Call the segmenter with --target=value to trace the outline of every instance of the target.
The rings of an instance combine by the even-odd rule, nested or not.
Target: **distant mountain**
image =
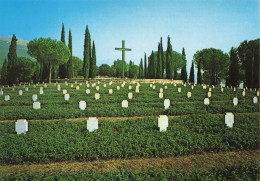
[[[7,60],[7,56],[9,51],[9,47],[11,42],[12,36],[0,36],[0,65],[2,65],[4,61],[5,57]],[[22,56],[27,57],[33,60],[27,53],[27,43],[30,41],[23,40],[17,37],[18,38],[17,45],[17,56]]]

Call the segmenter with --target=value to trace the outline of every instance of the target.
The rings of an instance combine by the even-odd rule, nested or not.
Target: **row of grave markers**
[[[17,133],[18,134],[26,134],[27,131],[28,133],[28,122],[25,120],[27,119],[19,119],[15,124],[15,130]],[[160,115],[158,119],[158,127],[160,132],[166,132],[169,125],[168,116],[164,115]],[[87,121],[87,130],[90,132],[92,132],[98,129],[98,119],[95,117],[89,117],[89,119]],[[227,112],[225,115],[225,123],[229,128],[233,128],[234,120],[234,114],[230,112]]]

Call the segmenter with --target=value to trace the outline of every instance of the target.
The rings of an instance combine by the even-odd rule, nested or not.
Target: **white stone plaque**
[[[122,106],[123,108],[127,108],[128,106],[128,101],[127,100],[123,100],[122,102]]]
[[[210,103],[210,102],[209,98],[205,98],[204,101],[204,105],[209,105]]]
[[[67,102],[70,98],[70,95],[66,93],[64,96],[64,98]]]
[[[5,95],[5,101],[9,101],[10,100],[10,96],[9,95]]]
[[[163,93],[163,88],[160,88],[160,93]]]
[[[167,89],[169,87],[165,86],[164,85],[164,89]]]
[[[258,98],[255,96],[253,99],[253,103],[256,104],[258,102]]]
[[[90,89],[86,89],[86,94],[90,94]]]
[[[132,86],[129,86],[129,90],[133,89],[132,88]]]
[[[224,90],[223,86],[222,88],[221,86],[221,92],[225,91]]]
[[[26,86],[25,91],[28,92],[28,87],[27,88]]]
[[[58,84],[57,86],[57,90],[60,91],[61,90],[61,86]]]
[[[165,132],[167,130],[168,124],[168,117],[165,115],[160,115],[158,119],[158,125],[160,132]]]
[[[165,109],[168,109],[170,106],[170,100],[169,99],[165,99],[164,101],[164,105]]]
[[[227,126],[228,127],[233,128],[234,120],[234,114],[230,112],[227,112],[225,116],[225,123]]]
[[[259,91],[257,91],[257,95],[259,98]]]
[[[109,94],[113,94],[113,89],[109,89]]]
[[[233,105],[236,106],[237,106],[238,102],[238,98],[236,97],[234,97],[233,100]]]
[[[106,87],[106,84],[104,84],[104,87]]]
[[[159,98],[163,98],[163,93],[161,91],[159,94]]]
[[[76,86],[76,90],[79,90],[81,88],[78,86]]]
[[[178,92],[180,93],[181,92],[181,88],[178,88]]]
[[[99,86],[96,86],[96,90],[99,91]]]
[[[0,96],[3,96],[4,93],[1,89],[0,92]]]
[[[139,86],[136,86],[136,88],[135,92],[138,93],[139,93]]]
[[[187,97],[190,98],[191,96],[191,92],[187,92]]]
[[[80,100],[79,105],[80,110],[85,110],[86,106],[86,102],[85,101],[81,101]]]
[[[18,135],[19,134],[23,134],[21,133],[25,134],[26,134],[26,133],[28,130],[28,121],[27,123],[26,119],[19,119],[15,124],[15,129]]]
[[[242,95],[244,98],[245,94],[245,91],[242,91]]]
[[[33,105],[33,109],[36,109],[34,110],[40,109],[41,105],[40,107],[40,102],[34,102]]]
[[[128,94],[128,98],[131,99],[133,98],[133,96],[132,92],[129,92]]]
[[[100,94],[99,93],[95,93],[95,98],[96,100],[100,99]]]
[[[44,82],[44,87],[47,88],[47,84],[45,83]]]
[[[67,90],[65,89],[63,89],[63,94],[67,94]]]
[[[98,129],[98,119],[95,117],[89,117],[89,119],[87,121],[87,129],[90,131],[88,132],[92,132]]]
[[[117,86],[117,90],[120,90],[120,86]]]
[[[152,88],[155,89],[156,87],[157,86],[153,85]]]
[[[211,92],[208,92],[208,97],[211,97]]]
[[[21,90],[19,90],[19,95],[22,96],[23,95],[23,91]]]
[[[43,90],[40,89],[39,94],[43,94],[44,93]]]
[[[38,97],[37,94],[33,94],[32,96],[32,100],[35,101],[39,98]]]

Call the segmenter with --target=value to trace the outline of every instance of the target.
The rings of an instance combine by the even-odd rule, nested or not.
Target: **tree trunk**
[[[51,83],[51,70],[52,66],[50,64],[49,77],[49,83]]]

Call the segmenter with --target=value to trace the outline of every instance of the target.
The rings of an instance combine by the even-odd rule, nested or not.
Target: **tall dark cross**
[[[124,79],[124,67],[125,55],[125,51],[131,51],[131,49],[127,48],[125,48],[125,40],[122,40],[122,48],[115,48],[115,50],[123,51],[122,52],[122,71],[123,75],[122,73],[123,77]]]

